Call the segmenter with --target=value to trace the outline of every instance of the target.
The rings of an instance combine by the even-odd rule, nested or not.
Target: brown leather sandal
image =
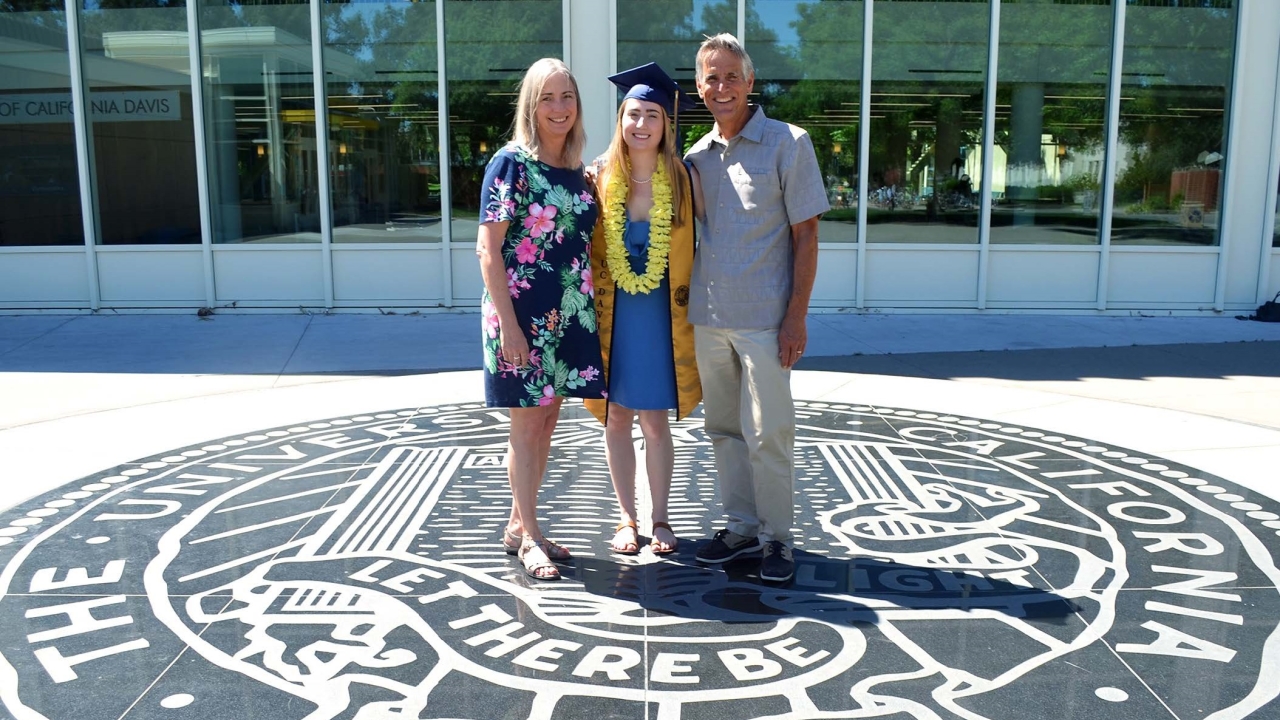
[[[544,537],[541,543],[543,549],[551,560],[556,561],[566,561],[573,558],[569,549],[557,543],[549,538]]]
[[[662,549],[660,544],[656,537],[652,537],[649,544],[650,549],[655,555],[664,556],[672,554],[677,550],[679,542],[677,537],[668,549]],[[665,529],[674,536],[674,532],[670,524],[663,522],[654,522],[653,527],[655,532],[660,528]]]
[[[522,541],[522,534],[515,534],[508,527],[503,531],[502,547],[508,556],[518,556]],[[543,538],[544,550],[552,561],[561,561],[571,559],[571,552],[566,548],[545,537]]]
[[[618,524],[615,528],[615,536],[610,545],[612,552],[622,555],[630,556],[639,554],[639,538],[637,524],[633,521],[626,521]],[[635,540],[625,543],[620,544],[616,542],[618,537],[624,529],[630,529],[635,536]]]

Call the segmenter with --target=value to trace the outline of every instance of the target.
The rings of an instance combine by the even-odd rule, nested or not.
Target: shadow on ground
[[[828,371],[942,379],[983,378],[1034,381],[1069,381],[1087,378],[1140,379],[1155,377],[1195,378],[1253,377],[1280,377],[1280,341],[1056,349],[805,357],[797,366],[797,370]]]

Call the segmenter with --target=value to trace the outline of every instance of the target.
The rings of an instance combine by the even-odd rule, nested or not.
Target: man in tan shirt
[[[803,129],[765,117],[763,109],[747,102],[754,82],[753,64],[737,38],[723,33],[705,41],[697,54],[697,88],[716,121],[714,129],[693,146],[685,158],[697,169],[707,226],[695,259],[688,317],[695,327],[695,350],[704,393],[706,429],[715,453],[721,501],[728,519],[727,527],[697,550],[698,561],[716,564],[762,550],[760,579],[781,583],[793,577],[792,541],[795,415],[790,389],[790,369],[802,356],[807,339],[806,317],[817,265],[819,216],[830,208],[811,140]]]

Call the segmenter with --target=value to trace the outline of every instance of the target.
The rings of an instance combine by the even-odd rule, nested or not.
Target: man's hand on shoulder
[[[593,185],[597,184],[598,179],[606,163],[606,159],[603,154],[584,167],[584,174],[588,182]]]

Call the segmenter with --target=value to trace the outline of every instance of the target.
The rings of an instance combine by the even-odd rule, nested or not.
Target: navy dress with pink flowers
[[[556,397],[600,398],[605,395],[590,262],[590,238],[599,212],[581,169],[567,170],[539,162],[524,148],[513,143],[500,150],[487,166],[481,197],[481,223],[509,222],[502,249],[509,295],[530,348],[530,363],[522,369],[501,360],[498,314],[487,292],[482,297],[484,373],[486,404],[492,407],[527,407],[550,404]]]

